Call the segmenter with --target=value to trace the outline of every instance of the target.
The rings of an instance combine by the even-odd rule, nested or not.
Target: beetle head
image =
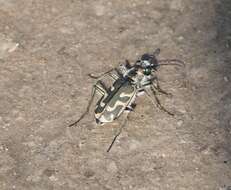
[[[141,60],[140,58],[136,63],[136,65],[138,65],[143,68],[152,67],[157,66],[158,64],[158,62],[155,56],[156,55],[150,54],[144,54],[141,56]]]
[[[138,60],[135,65],[139,68],[143,70],[143,74],[146,75],[150,75],[152,71],[153,70],[157,70],[158,64],[158,62],[154,54],[144,54],[140,57],[142,58]]]

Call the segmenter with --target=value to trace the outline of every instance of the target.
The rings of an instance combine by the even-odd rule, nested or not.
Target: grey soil
[[[231,4],[229,0],[98,0],[0,0],[0,190],[93,190],[97,189],[114,190],[126,189],[143,190],[229,190],[231,185],[231,84]],[[89,73],[97,74],[115,67],[126,59],[134,61],[145,52],[152,52],[157,48],[162,49],[159,58],[177,58],[185,61],[187,66],[184,70],[171,67],[162,67],[158,72],[162,87],[173,94],[172,98],[160,95],[161,101],[165,107],[175,113],[176,117],[171,117],[154,106],[144,97],[138,97],[136,111],[131,114],[126,126],[109,154],[106,151],[119,127],[120,120],[103,126],[96,126],[92,112],[80,123],[79,127],[68,128],[67,126],[78,118],[86,107],[94,80],[87,77]]]

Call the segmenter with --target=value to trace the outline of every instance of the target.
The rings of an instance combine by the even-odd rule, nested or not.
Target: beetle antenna
[[[161,64],[158,64],[158,66],[165,65],[175,65],[183,67],[185,67],[185,63],[183,61],[176,59],[163,59],[165,60],[160,60],[157,62]]]

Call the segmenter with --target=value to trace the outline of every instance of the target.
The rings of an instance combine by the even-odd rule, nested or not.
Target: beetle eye
[[[146,75],[150,75],[151,73],[151,69],[149,68],[145,68],[143,71],[144,74]]]

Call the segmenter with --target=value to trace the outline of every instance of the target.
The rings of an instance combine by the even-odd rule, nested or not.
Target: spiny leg
[[[85,112],[83,113],[77,121],[69,125],[69,127],[73,127],[74,126],[82,120],[86,115],[89,111],[89,110],[94,98],[96,90],[96,88],[94,85],[92,89],[92,94],[90,100],[89,99],[88,105]]]
[[[172,94],[167,92],[160,87],[159,80],[157,76],[156,76],[151,79],[151,83],[153,87],[154,88],[159,92],[168,96],[172,96]]]
[[[93,74],[88,74],[88,76],[94,79],[99,79],[99,80],[105,76],[106,75],[113,71],[115,69],[112,69],[108,70],[108,71],[103,73],[98,76],[94,76]]]
[[[151,90],[154,96],[156,103],[157,107],[162,110],[168,114],[172,116],[173,116],[175,115],[163,107],[158,97],[157,96],[155,89],[152,87],[150,87]],[[151,101],[154,105],[155,103],[152,97],[146,89],[145,92],[147,96]]]
[[[158,78],[156,78],[156,87],[153,82],[153,87],[159,92],[168,96],[172,96],[172,94],[167,92],[161,88],[159,82]]]
[[[160,48],[157,48],[153,53],[153,54],[155,57],[159,55],[160,53]]]
[[[127,122],[128,116],[128,114],[131,112],[129,111],[124,112],[126,113],[126,115],[122,124],[121,127],[120,127],[118,132],[115,136],[112,142],[107,150],[107,152],[109,152],[114,144],[116,140],[121,133]]]
[[[99,80],[98,80],[94,86],[92,88],[92,94],[90,99],[88,103],[88,105],[85,112],[82,114],[78,120],[70,125],[68,126],[71,127],[75,125],[79,122],[85,117],[88,112],[89,114],[89,110],[94,99],[94,98],[96,91],[102,95],[103,96],[107,95],[108,91],[105,86],[103,82]]]
[[[167,113],[172,116],[174,116],[174,114],[169,111],[164,107],[162,105],[158,97],[157,96],[155,89],[151,87],[151,92],[152,90],[155,99],[159,108]]]

